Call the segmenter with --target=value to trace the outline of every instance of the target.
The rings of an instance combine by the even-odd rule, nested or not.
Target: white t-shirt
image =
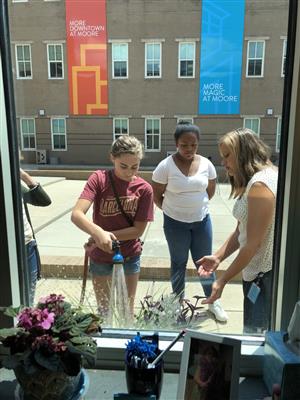
[[[28,221],[24,205],[24,202],[22,198],[22,208],[23,218],[24,232],[25,244],[27,244],[33,240],[33,234],[32,229]]]
[[[276,199],[277,188],[278,172],[277,168],[272,167],[268,167],[253,175],[247,186],[246,190],[241,198],[236,201],[233,208],[233,215],[239,222],[239,235],[238,240],[241,247],[245,245],[247,241],[248,202],[248,193],[254,183],[261,182],[265,184],[273,194]],[[266,273],[272,269],[273,242],[274,238],[275,211],[272,220],[272,221],[267,231],[266,237],[257,252],[250,261],[247,266],[243,269],[242,273],[244,281],[251,281],[255,279],[258,273],[262,272]]]
[[[203,220],[208,213],[208,203],[209,199],[206,191],[209,180],[216,179],[216,171],[212,163],[206,158],[201,156],[198,170],[196,174],[192,176],[185,176],[176,165],[171,155],[160,162],[154,171],[152,177],[153,181],[162,184],[167,184],[162,205],[163,212],[168,216],[178,221],[190,223]]]

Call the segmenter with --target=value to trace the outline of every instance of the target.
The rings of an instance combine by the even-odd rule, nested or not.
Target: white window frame
[[[128,79],[129,75],[129,71],[128,69],[129,65],[128,60],[128,42],[125,42],[119,41],[117,42],[112,42],[112,55],[111,53],[112,61],[112,78],[115,79]],[[125,45],[127,48],[127,58],[126,60],[115,60],[114,57],[114,48],[115,46],[119,46],[121,45]],[[115,74],[114,63],[119,61],[123,62],[125,61],[126,63],[126,76],[115,76]]]
[[[52,116],[50,120],[51,136],[51,141],[52,151],[67,151],[67,133],[66,120],[66,116]],[[64,120],[64,124],[65,130],[64,134],[60,133],[54,133],[53,130],[53,123],[52,125],[53,120]],[[63,149],[55,149],[54,146],[54,136],[65,136],[65,148]]]
[[[36,133],[35,118],[33,117],[20,117],[20,127],[21,145],[22,151],[35,151],[36,149]],[[22,124],[25,120],[27,121],[32,120],[33,122],[33,132],[31,133],[26,133],[24,134],[22,127],[23,124]],[[24,146],[24,136],[27,136],[34,137],[34,144],[35,144],[33,148],[29,147],[29,148]]]
[[[265,53],[266,41],[261,39],[254,39],[252,40],[248,40],[247,49],[247,53],[246,72],[246,77],[249,78],[263,78],[264,76],[264,71]],[[252,43],[263,43],[263,53],[262,58],[249,58],[250,44]],[[252,60],[259,60],[261,59],[262,60],[261,73],[261,75],[250,75],[248,74],[249,68],[249,61]]]
[[[124,135],[129,135],[129,119],[128,117],[118,116],[113,118],[113,140],[116,140],[119,136]],[[116,126],[116,120],[120,120],[127,121],[127,133],[117,133],[115,132]]]
[[[278,154],[280,151],[280,143],[281,137],[282,121],[282,117],[280,116],[277,117],[276,132],[276,147],[275,149]]]
[[[28,80],[33,78],[32,62],[31,45],[30,43],[15,43],[15,53],[16,67],[17,75],[16,73],[16,78],[20,80]],[[29,76],[22,77],[20,76],[19,63],[17,51],[18,46],[28,46],[29,48],[30,60],[27,62],[30,62],[30,67],[31,75]],[[26,62],[24,61],[19,61],[24,63]]]
[[[28,2],[28,0],[12,0],[12,3],[23,3]]]
[[[47,46],[47,54],[48,72],[48,79],[53,80],[63,80],[64,78],[64,57],[63,50],[64,52],[63,44],[61,43],[48,43]],[[51,46],[60,46],[61,48],[62,59],[57,61],[50,61],[49,54],[49,47]],[[50,67],[51,63],[58,63],[61,62],[62,66],[62,77],[51,77],[51,69]],[[56,50],[55,52],[55,58],[56,56]]]
[[[161,116],[146,116],[145,119],[145,152],[160,152],[161,150]],[[147,148],[147,135],[148,137],[147,130],[147,121],[150,120],[158,120],[159,122],[159,133],[157,134],[152,133],[151,136],[158,136],[159,138],[159,148],[157,149],[151,149]]]
[[[195,77],[195,64],[196,56],[195,58],[196,52],[196,42],[194,41],[180,41],[178,44],[178,78],[183,79],[194,79]],[[181,61],[187,61],[191,60],[189,59],[183,59],[181,60],[180,55],[180,49],[183,44],[187,45],[185,44],[193,45],[194,49],[193,54],[193,75],[191,76],[181,76],[180,73],[181,67],[180,69],[181,63]]]
[[[247,128],[246,125],[246,120],[258,120],[258,132],[256,132],[251,128],[253,127],[249,128],[249,129],[253,130],[256,134],[259,138],[260,137],[260,133],[261,119],[259,116],[245,116],[243,120],[243,127],[246,128]]]
[[[284,71],[286,67],[286,55],[287,43],[287,39],[283,39],[282,51],[282,55],[281,72],[281,77],[284,77],[285,75]]]
[[[162,76],[162,43],[160,42],[154,41],[152,42],[145,42],[145,79],[160,79]],[[147,54],[147,46],[149,46],[150,45],[159,45],[159,75],[155,76],[148,76],[147,73],[147,61],[148,63]],[[155,59],[151,59],[152,62],[156,61]]]

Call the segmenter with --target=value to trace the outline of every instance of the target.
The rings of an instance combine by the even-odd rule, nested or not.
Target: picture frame
[[[180,367],[180,371],[177,394],[177,400],[238,400],[241,342],[240,340],[220,335],[204,333],[192,330],[187,330],[184,339],[184,343]]]

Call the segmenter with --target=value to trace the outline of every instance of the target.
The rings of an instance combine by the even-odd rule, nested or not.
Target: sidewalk
[[[83,243],[87,240],[87,235],[72,224],[70,220],[70,212],[83,188],[85,181],[68,180],[57,177],[38,177],[39,181],[45,188],[52,200],[52,204],[45,208],[30,206],[30,213],[35,230],[43,266],[42,273],[44,278],[39,282],[37,290],[37,298],[41,295],[52,291],[64,293],[74,302],[78,301],[80,294],[83,259]],[[162,211],[156,207],[154,222],[149,224],[143,236],[144,242],[141,273],[136,300],[136,307],[146,294],[171,293],[171,287],[169,281],[169,257],[168,250],[162,227]],[[235,221],[231,214],[233,201],[227,199],[230,189],[229,185],[219,183],[214,198],[209,202],[214,234],[213,246],[215,250],[227,237],[230,232],[235,229]],[[227,324],[220,324],[208,315],[201,325],[201,328],[211,332],[221,332],[241,333],[242,327],[242,292],[239,279],[234,283],[227,285],[221,302],[231,318]],[[202,289],[191,260],[189,260],[187,274],[186,297],[190,299],[195,295],[202,295]],[[88,282],[87,291],[87,301],[91,307],[95,307],[95,301],[90,281]],[[226,268],[228,264],[224,262],[221,268]]]

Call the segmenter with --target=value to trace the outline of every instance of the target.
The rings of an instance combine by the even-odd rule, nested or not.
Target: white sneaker
[[[208,305],[208,310],[212,313],[213,313],[216,319],[217,320],[221,322],[227,322],[228,320],[228,316],[227,314],[222,307],[218,299],[213,303]]]

